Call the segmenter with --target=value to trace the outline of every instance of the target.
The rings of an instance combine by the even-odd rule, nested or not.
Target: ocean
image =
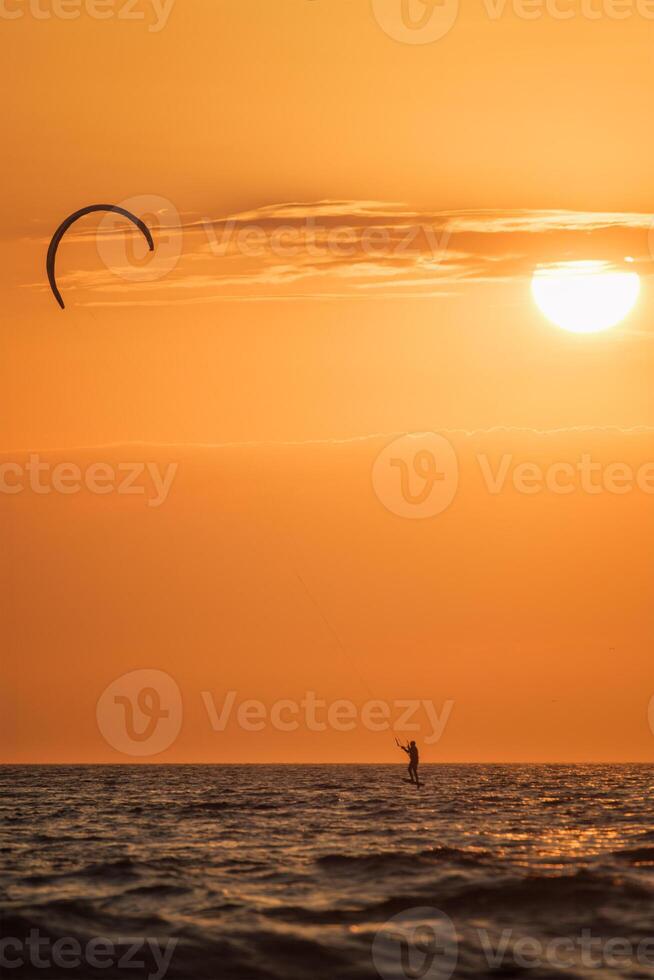
[[[360,980],[447,980],[451,978],[654,977],[654,836],[652,806],[654,767],[646,765],[422,765],[422,789],[406,784],[402,765],[330,766],[8,766],[0,767],[2,956],[2,978],[194,978],[198,980]]]

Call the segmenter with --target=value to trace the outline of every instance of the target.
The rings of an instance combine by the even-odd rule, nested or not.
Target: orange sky
[[[383,761],[395,758],[391,736],[357,728],[352,733],[210,731],[201,691],[272,703],[313,691],[327,700],[426,698],[455,704],[441,740],[423,751],[426,760],[649,760],[654,742],[647,721],[652,622],[648,592],[652,496],[638,489],[622,494],[488,493],[478,459],[575,463],[584,455],[637,469],[654,457],[653,346],[651,57],[654,23],[635,10],[627,19],[575,17],[525,20],[510,10],[494,21],[483,2],[465,3],[447,36],[425,45],[401,43],[384,33],[368,0],[175,0],[164,23],[157,4],[139,0],[129,21],[116,0],[107,19],[59,17],[57,4],[6,0],[0,7],[0,51],[14,86],[5,108],[0,251],[2,323],[0,463],[23,466],[29,452],[80,466],[138,461],[179,465],[167,500],[154,509],[139,495],[0,493],[8,556],[2,571],[7,679],[2,696],[3,761],[126,761],[98,732],[95,703],[112,679],[141,667],[166,671],[180,686],[185,710],[181,735],[156,761]],[[553,328],[533,306],[528,280],[539,263],[591,259],[622,267],[627,255],[643,280],[639,305],[625,323],[604,335],[578,336]],[[423,521],[399,518],[381,502],[372,477],[376,456],[400,433],[443,431],[459,457],[460,489],[448,511]],[[63,240],[57,276],[68,308],[59,311],[43,279],[46,246],[59,221],[76,208],[99,201],[128,204],[152,225],[158,248],[150,259],[124,224],[86,218]]]

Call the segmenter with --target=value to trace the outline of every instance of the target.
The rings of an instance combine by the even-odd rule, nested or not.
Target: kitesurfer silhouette
[[[419,755],[418,748],[415,741],[410,741],[407,746],[402,745],[396,738],[397,745],[409,756],[409,763],[408,770],[410,782],[414,783],[419,786],[420,782],[418,775]]]

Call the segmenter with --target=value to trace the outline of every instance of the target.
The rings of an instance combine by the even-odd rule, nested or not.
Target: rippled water
[[[172,766],[122,767],[0,767],[3,935],[23,938],[32,928],[52,940],[73,936],[81,943],[104,936],[125,948],[127,936],[176,941],[166,976],[202,980],[378,977],[519,977],[654,976],[654,838],[652,800],[654,768],[645,766],[422,766],[425,786],[419,791],[403,782],[402,766]],[[563,964],[524,965],[516,951],[526,936],[537,942],[536,951],[560,936],[577,943],[584,932],[599,944],[618,938],[641,952],[607,963],[605,945],[596,945],[595,961],[575,945]],[[3,970],[3,977],[147,977],[155,968],[146,954],[144,966],[37,968],[26,958],[23,966]],[[442,959],[410,945],[413,927],[428,924],[441,941],[451,920],[455,947]],[[392,944],[402,942],[384,923],[399,913],[410,925],[407,956],[394,956]],[[507,940],[495,967],[489,954]],[[649,960],[642,942],[651,938]]]

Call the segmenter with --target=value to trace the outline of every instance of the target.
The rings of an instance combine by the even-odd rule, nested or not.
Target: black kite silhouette
[[[68,216],[60,225],[55,232],[49,245],[46,262],[46,269],[49,282],[54,295],[61,308],[66,308],[56,282],[55,273],[55,262],[57,250],[60,242],[69,227],[79,218],[93,212],[104,211],[121,214],[135,224],[143,234],[148,244],[150,252],[154,250],[154,246],[151,232],[142,220],[127,210],[117,205],[98,204],[85,207]]]

